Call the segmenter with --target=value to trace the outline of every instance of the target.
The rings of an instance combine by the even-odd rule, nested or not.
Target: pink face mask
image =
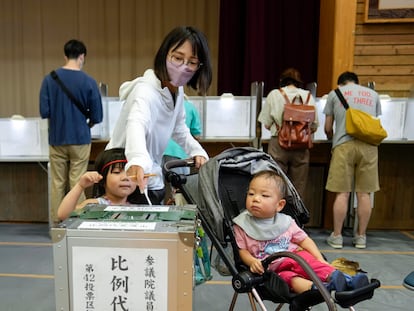
[[[183,64],[179,66],[178,67],[169,61],[168,60],[166,61],[167,71],[169,76],[171,80],[170,81],[171,84],[177,87],[186,85],[191,79],[195,73],[196,72],[190,69],[189,69],[187,65]]]

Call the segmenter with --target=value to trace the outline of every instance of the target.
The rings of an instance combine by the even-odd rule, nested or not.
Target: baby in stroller
[[[284,208],[286,201],[287,186],[284,180],[277,172],[270,170],[264,170],[255,174],[249,184],[246,200],[246,209],[233,219],[235,236],[239,251],[240,257],[245,265],[249,267],[252,273],[263,274],[265,270],[262,264],[262,260],[273,253],[284,251],[295,252],[306,261],[324,283],[329,292],[334,290],[339,292],[361,288],[369,284],[368,277],[363,273],[359,273],[352,277],[337,270],[325,260],[314,241],[297,225],[293,218],[288,215],[279,212]],[[318,289],[301,266],[291,258],[278,258],[269,265],[268,269],[275,272],[289,285],[290,289],[297,293],[301,293],[311,289]]]

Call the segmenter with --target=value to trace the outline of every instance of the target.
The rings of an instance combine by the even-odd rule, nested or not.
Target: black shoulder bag
[[[90,115],[89,110],[85,108],[83,104],[75,97],[63,83],[60,79],[54,69],[50,74],[52,77],[59,85],[65,93],[72,101],[76,106],[85,116],[87,120],[89,127],[92,127],[93,125],[90,120]]]

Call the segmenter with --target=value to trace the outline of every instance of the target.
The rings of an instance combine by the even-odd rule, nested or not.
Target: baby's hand
[[[261,260],[257,259],[250,265],[250,271],[254,273],[261,274],[265,273],[264,272],[264,269]]]
[[[97,172],[95,171],[89,171],[84,174],[81,177],[79,181],[79,185],[84,189],[89,187],[97,183],[103,179],[103,176]]]

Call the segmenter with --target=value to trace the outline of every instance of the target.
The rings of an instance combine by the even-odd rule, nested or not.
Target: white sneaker
[[[326,242],[333,248],[338,249],[343,248],[343,239],[342,235],[336,236],[335,237],[333,231],[330,236],[327,238]]]
[[[364,235],[356,235],[353,239],[353,241],[352,241],[355,248],[361,249],[365,249],[366,247],[366,236]]]

